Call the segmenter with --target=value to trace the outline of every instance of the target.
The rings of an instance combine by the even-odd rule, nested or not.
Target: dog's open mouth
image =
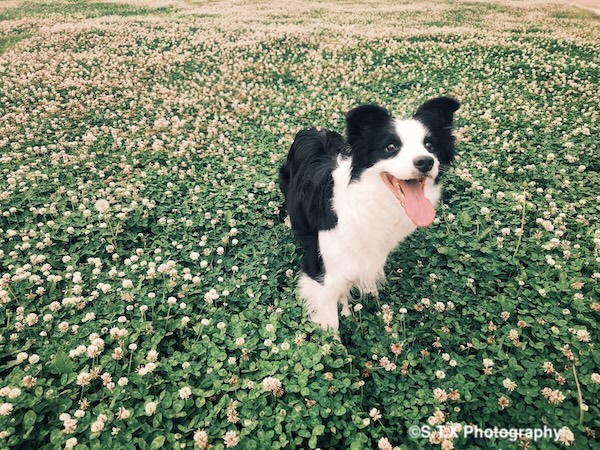
[[[418,178],[420,179],[402,180],[398,179],[389,173],[383,172],[381,176],[385,184],[399,201],[406,213],[416,226],[421,227],[427,227],[435,220],[435,210],[430,200],[425,197],[424,192],[426,177]]]

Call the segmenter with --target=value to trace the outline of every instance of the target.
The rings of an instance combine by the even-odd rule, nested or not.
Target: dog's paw
[[[347,317],[351,316],[351,311],[348,305],[349,304],[344,304],[341,310],[341,315],[345,317]]]
[[[337,315],[337,309],[333,315],[333,312],[325,311],[320,311],[315,311],[311,312],[309,316],[311,321],[320,325],[323,330],[330,328],[336,332],[339,328],[339,319]]]

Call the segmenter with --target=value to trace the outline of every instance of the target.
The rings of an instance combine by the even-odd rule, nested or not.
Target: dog
[[[292,229],[303,250],[302,270],[298,282],[299,293],[306,306],[310,319],[325,329],[330,327],[336,331],[339,327],[338,304],[342,305],[342,315],[349,316],[348,297],[352,288],[358,288],[362,295],[378,295],[378,287],[384,278],[384,266],[388,256],[399,243],[418,228],[430,226],[435,218],[435,206],[441,195],[441,176],[454,160],[453,115],[461,104],[451,97],[437,97],[422,104],[411,118],[404,120],[393,118],[387,110],[377,105],[361,105],[346,113],[346,138],[330,130],[306,129],[298,132],[279,172],[279,181]]]

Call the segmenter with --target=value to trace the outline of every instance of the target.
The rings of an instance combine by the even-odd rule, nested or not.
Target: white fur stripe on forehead
[[[429,132],[429,131],[425,125],[419,121],[414,119],[405,119],[407,120],[396,119],[394,124],[396,133],[397,133],[403,145],[418,144],[422,144]]]

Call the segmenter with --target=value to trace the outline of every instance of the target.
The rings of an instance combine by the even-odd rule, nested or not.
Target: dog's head
[[[428,226],[435,218],[435,211],[431,203],[425,196],[425,185],[437,183],[444,168],[450,165],[454,158],[454,139],[452,135],[453,113],[460,107],[457,100],[447,97],[440,97],[429,100],[420,106],[412,118],[403,120],[393,118],[386,109],[373,105],[363,105],[349,111],[346,116],[347,128],[347,140],[351,150],[352,160],[352,180],[359,180],[367,170],[370,176],[376,174],[379,179],[400,202],[407,214],[417,226]]]

